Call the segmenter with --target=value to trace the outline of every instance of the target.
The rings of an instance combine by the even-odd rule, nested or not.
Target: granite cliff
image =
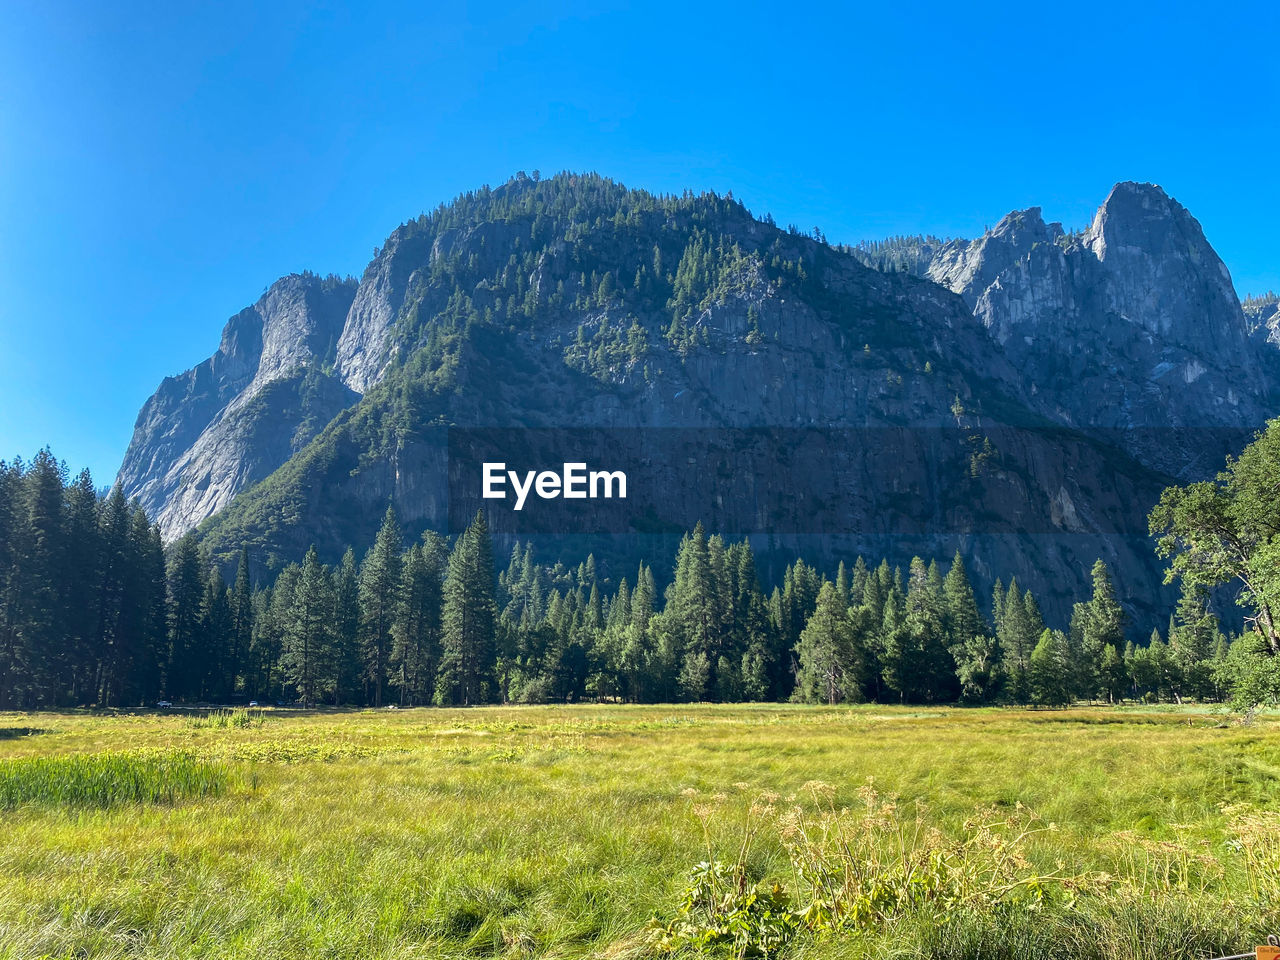
[[[1111,563],[1133,608],[1156,607],[1160,572],[1139,522],[1164,482],[1206,474],[1275,408],[1275,379],[1223,266],[1192,216],[1156,186],[1120,183],[1083,232],[1068,233],[1033,209],[1011,214],[978,240],[899,242],[880,260],[758,220],[729,196],[655,197],[594,176],[522,178],[459,198],[395,230],[356,284],[290,276],[228,324],[218,353],[193,371],[166,381],[142,411],[119,481],[159,516],[169,537],[196,526],[214,553],[228,556],[246,542],[268,560],[296,559],[312,541],[331,559],[348,543],[365,543],[389,501],[412,530],[447,524],[447,427],[770,428],[904,431],[889,449],[866,445],[831,452],[842,479],[806,530],[842,529],[839,535],[808,536],[795,528],[770,542],[821,556],[967,552],[980,576],[1018,574],[1058,614],[1080,593],[1090,563],[1099,554]],[[894,497],[925,498],[932,513],[910,530],[893,525]],[[730,502],[712,524],[758,529],[768,523]],[[671,476],[672,516],[704,507]],[[952,438],[939,449],[911,439],[944,427]],[[596,550],[633,556],[639,534]],[[779,464],[775,482],[804,482],[796,464]]]
[[[217,352],[202,364],[178,376],[167,378],[140,411],[118,480],[129,497],[137,497],[170,538],[180,535],[227,505],[237,493],[270,474],[314,437],[336,414],[358,398],[327,370],[356,292],[355,282],[304,274],[281,278],[253,305],[227,321]]]

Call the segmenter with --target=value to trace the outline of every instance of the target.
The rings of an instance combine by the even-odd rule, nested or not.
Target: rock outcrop
[[[1262,367],[1228,271],[1189,212],[1156,185],[1121,182],[1112,191],[1085,232],[1067,235],[1058,223],[1045,224],[1037,207],[1010,214],[979,240],[948,242],[935,256],[924,273],[963,297],[1032,389],[1031,406],[1054,421],[1071,426],[1119,430],[1126,433],[1125,446],[1149,464],[1181,477],[1205,476],[1217,468],[1243,435],[1267,418],[1276,386]]]
[[[1268,296],[1254,299],[1246,302],[1245,309],[1252,337],[1258,342],[1280,347],[1280,299],[1273,294]]]
[[[167,378],[141,409],[118,479],[128,497],[139,499],[169,539],[184,533],[228,504],[235,494],[274,471],[324,427],[335,415],[359,397],[323,368],[331,360],[356,291],[354,282],[303,274],[281,278],[258,301],[227,321],[217,353],[179,376]]]

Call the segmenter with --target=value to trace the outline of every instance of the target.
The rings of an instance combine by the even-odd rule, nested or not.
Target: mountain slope
[[[167,378],[141,409],[118,479],[128,497],[137,497],[169,538],[179,535],[228,504],[235,494],[267,476],[296,452],[356,396],[321,367],[333,352],[355,294],[355,283],[305,274],[281,278],[256,303],[227,321],[218,351],[207,361],[177,377]]]
[[[1082,588],[1091,561],[1103,554],[1134,603],[1154,603],[1161,586],[1141,517],[1171,474],[1194,475],[1264,417],[1271,393],[1225,270],[1189,214],[1155,187],[1119,184],[1085,234],[1067,235],[1033,210],[1011,215],[980,240],[916,243],[904,263],[923,276],[870,269],[867,252],[838,249],[753,218],[739,202],[713,195],[657,197],[591,175],[522,179],[464,196],[396,229],[368,267],[341,321],[314,325],[335,343],[330,356],[308,346],[297,368],[328,390],[307,421],[319,434],[272,429],[273,444],[253,438],[261,418],[288,426],[299,414],[275,407],[255,416],[245,395],[269,403],[243,371],[218,391],[197,388],[238,353],[223,349],[183,392],[169,381],[143,411],[122,479],[171,511],[170,534],[203,518],[201,535],[219,556],[248,543],[262,556],[294,560],[314,541],[327,556],[368,538],[389,501],[412,530],[444,526],[449,519],[448,427],[771,428],[903,431],[890,449],[850,433],[824,464],[780,466],[761,486],[828,484],[804,527],[790,534],[839,530],[801,544],[812,555],[965,551],[980,575],[1017,573],[1062,610]],[[660,508],[670,525],[696,514],[727,529],[768,529],[737,494],[711,504],[684,477],[670,475]],[[895,523],[905,495],[927,502],[924,525]],[[614,547],[620,561],[635,551],[636,536]],[[301,386],[275,379],[285,397],[300,397]],[[233,449],[253,465],[237,475]],[[975,467],[971,445],[990,445]],[[923,438],[950,429],[941,447]]]

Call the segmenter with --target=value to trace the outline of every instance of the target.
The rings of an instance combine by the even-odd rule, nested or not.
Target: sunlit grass
[[[45,729],[44,735],[0,739],[1,759],[156,750],[219,764],[257,786],[167,805],[19,806],[0,814],[0,957],[541,957],[650,955],[649,918],[672,918],[691,867],[707,856],[702,827],[682,790],[725,795],[723,819],[711,830],[718,857],[736,851],[733,823],[760,790],[787,796],[812,779],[833,785],[838,802],[849,802],[870,776],[881,793],[927,802],[929,825],[957,837],[976,808],[1028,806],[1058,828],[1037,838],[1027,853],[1036,868],[1120,875],[1164,868],[1150,859],[1164,849],[1185,848],[1214,859],[1213,885],[1123,901],[1104,915],[1082,909],[1031,925],[958,916],[950,931],[914,928],[909,916],[868,934],[796,940],[792,956],[1015,956],[1020,945],[1048,956],[1155,957],[1138,943],[1170,944],[1163,957],[1208,957],[1207,946],[1234,947],[1280,916],[1264,913],[1248,890],[1226,803],[1277,815],[1280,784],[1280,725],[1265,719],[1246,729],[1210,715],[1122,715],[1107,711],[900,710],[876,706],[842,709],[762,706],[589,707],[323,712],[267,711],[269,722],[201,727],[178,715],[0,715],[0,726]],[[787,877],[786,851],[766,836],[751,853],[752,875]],[[1143,935],[1140,924],[1172,924]]]
[[[227,787],[227,771],[222,765],[199,760],[186,753],[149,752],[140,754],[118,753],[35,756],[0,761],[0,809],[9,809],[27,804],[55,807],[105,807],[134,803],[170,803],[187,798],[220,795]]]

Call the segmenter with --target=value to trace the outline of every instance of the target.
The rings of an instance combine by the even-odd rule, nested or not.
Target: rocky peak
[[[320,368],[331,362],[355,292],[355,281],[306,273],[287,276],[273,283],[257,302],[226,321],[218,349],[208,360],[178,376],[166,378],[141,409],[118,478],[127,497],[138,497],[168,536],[182,533],[225,503],[246,484],[277,468],[294,450],[297,428],[307,414],[300,393],[302,376],[309,370],[327,380]],[[314,385],[306,401],[330,416],[353,398],[335,382],[331,389]],[[264,401],[276,416],[275,427],[284,434],[284,443],[262,443],[259,418],[241,415],[255,401]],[[245,431],[252,426],[257,435],[250,437]]]
[[[960,294],[973,306],[981,292],[997,280],[1002,273],[1027,256],[1040,244],[1054,244],[1064,233],[1059,223],[1045,224],[1039,206],[1011,212],[1002,218],[997,225],[975,241],[957,240],[947,242],[924,273],[927,277]]]
[[[1271,332],[1253,317],[1254,341],[1228,272],[1192,214],[1157,185],[1126,182],[1115,185],[1085,232],[1067,235],[1058,224],[1046,224],[1037,208],[1012,212],[976,241],[949,241],[926,267],[925,275],[960,295],[1014,364],[1035,408],[1050,419],[1074,426],[1131,429],[1178,426],[1256,428],[1271,411],[1276,377],[1265,369],[1269,362],[1259,347]],[[1149,463],[1177,475],[1205,475],[1226,453],[1197,440],[1145,443],[1145,435],[1132,440],[1132,449]]]
[[[1116,185],[1100,208],[1081,242],[1105,268],[1112,286],[1110,304],[1124,319],[1153,334],[1179,344],[1242,348],[1248,330],[1234,290],[1229,271],[1208,242],[1198,221],[1181,205],[1157,185],[1126,182]]]

